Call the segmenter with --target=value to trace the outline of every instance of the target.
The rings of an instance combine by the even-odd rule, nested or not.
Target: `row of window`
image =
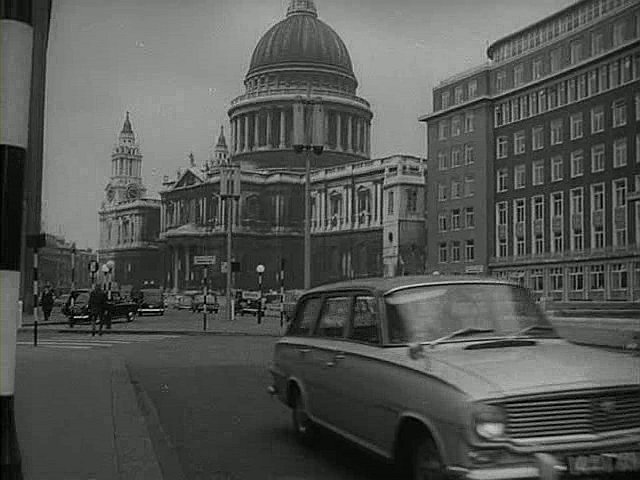
[[[469,262],[475,260],[475,244],[473,239],[468,239],[463,243],[460,241],[453,241],[449,243],[447,242],[440,242],[438,248],[438,259],[439,263],[456,262],[464,261]]]
[[[548,57],[542,55],[537,57],[529,64],[519,63],[514,66],[510,76],[506,70],[496,71],[495,82],[495,91],[499,92],[522,85],[529,81],[540,79],[547,75],[557,72],[568,66],[577,64],[591,56],[596,56],[604,53],[607,48],[616,48],[634,37],[633,26],[626,18],[622,18],[613,24],[612,28],[607,25],[590,33],[590,41],[583,37],[574,39],[567,45],[562,44],[550,51]]]
[[[558,267],[552,267],[547,269],[535,268],[528,271],[528,279],[527,286],[535,292],[563,292],[568,285],[570,291],[581,292],[587,289],[591,291],[604,291],[607,287],[612,290],[626,290],[630,286],[629,277],[629,269],[627,263],[613,263],[609,264],[597,263],[583,266],[573,266],[568,268]],[[495,275],[499,278],[515,278],[525,279],[525,270],[515,272],[496,272]],[[640,289],[640,262],[635,262],[632,267],[635,271],[635,287]]]
[[[579,8],[573,9],[560,16],[557,16],[552,20],[524,32],[497,48],[493,56],[493,61],[500,62],[521,54],[550,42],[563,35],[568,34],[590,23],[596,22],[601,17],[609,14],[616,9],[632,5],[635,0],[595,0],[584,4]],[[640,21],[636,18],[636,24]],[[635,32],[639,32],[638,26]]]
[[[447,151],[440,151],[437,153],[438,169],[442,171],[453,168],[461,167],[464,162],[464,165],[472,165],[475,161],[475,154],[474,147],[470,144],[464,144],[464,146],[455,146],[450,149],[450,156]]]
[[[475,216],[474,207],[467,207],[463,209],[457,208],[451,210],[450,214],[447,212],[440,212],[438,215],[438,231],[442,233],[449,230],[456,231],[463,228],[467,229],[471,229],[475,228]]]
[[[464,179],[464,183],[457,179],[451,180],[450,191],[449,190],[449,186],[441,183],[438,183],[437,191],[438,201],[442,202],[451,199],[458,199],[463,197],[473,197],[475,193],[475,178],[471,176],[466,176]]]
[[[640,54],[636,53],[632,60],[631,55],[613,61],[607,64],[603,64],[588,71],[531,92],[516,96],[496,104],[494,108],[494,124],[495,128],[545,113],[599,94],[636,80],[640,78]]]
[[[461,85],[455,87],[454,91],[453,104],[451,101],[451,92],[448,90],[443,90],[441,94],[441,109],[445,109],[453,105],[459,104],[477,97],[478,87],[477,80],[473,79],[466,83],[466,88]],[[466,91],[466,98],[465,95],[465,89]]]
[[[611,199],[609,203],[611,214],[607,217],[605,202],[607,195],[605,183],[591,184],[590,189],[590,221],[585,224],[584,217],[585,210],[584,187],[579,187],[569,190],[569,250],[578,251],[585,249],[585,230],[590,230],[590,246],[594,249],[601,249],[606,247],[605,237],[607,228],[612,229],[613,247],[625,247],[628,243],[627,202],[627,178],[614,180],[610,191]],[[496,206],[496,256],[501,257],[509,256],[509,238],[512,237],[513,254],[517,256],[527,255],[527,217],[526,200],[522,198],[513,200],[511,218],[509,218],[509,206],[506,201],[498,202]],[[549,197],[549,216],[550,252],[563,252],[566,248],[564,222],[565,215],[564,192],[552,192]],[[531,218],[530,242],[532,254],[545,254],[545,198],[542,194],[531,198],[529,214]],[[636,229],[640,229],[640,205],[636,205]],[[640,174],[635,177],[636,188],[640,188]],[[511,233],[508,229],[511,222]],[[640,242],[640,237],[635,239]]]
[[[571,152],[569,156],[569,174],[571,179],[583,176],[585,172],[585,156],[590,155],[587,159],[591,173],[603,172],[608,167],[605,149],[605,144],[593,145],[587,154],[582,148]],[[627,137],[623,137],[614,140],[612,147],[612,168],[620,168],[627,166],[628,162],[628,145]],[[562,155],[557,155],[550,158],[550,182],[562,181],[565,177],[565,163]],[[545,184],[545,160],[538,160],[531,163],[531,186],[539,186]],[[513,189],[517,190],[527,187],[527,166],[523,164],[513,166]],[[509,168],[501,168],[496,171],[496,193],[502,193],[509,190]],[[635,136],[635,163],[640,165],[640,133]]]
[[[449,119],[439,122],[438,127],[438,140],[444,140],[450,137],[456,137],[461,135],[464,128],[464,133],[471,133],[475,131],[475,116],[474,112],[466,112],[464,116],[460,115],[453,116],[449,121]]]

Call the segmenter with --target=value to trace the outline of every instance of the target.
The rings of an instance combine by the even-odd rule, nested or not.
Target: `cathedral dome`
[[[333,29],[317,18],[317,13],[313,0],[291,0],[286,18],[268,30],[259,41],[253,53],[247,77],[269,70],[290,67],[316,67],[335,72],[355,79],[351,61],[348,51],[343,41]]]

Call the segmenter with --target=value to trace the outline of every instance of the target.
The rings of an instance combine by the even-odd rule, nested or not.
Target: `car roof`
[[[363,289],[376,291],[377,293],[386,294],[397,289],[416,286],[425,286],[446,283],[478,283],[501,284],[517,285],[516,283],[506,280],[500,280],[493,277],[473,275],[414,275],[412,276],[402,276],[386,278],[368,278],[356,279],[317,286],[305,292],[305,295],[338,291]]]

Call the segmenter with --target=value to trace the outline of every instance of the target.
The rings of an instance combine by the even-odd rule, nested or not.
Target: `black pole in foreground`
[[[20,273],[22,220],[23,214],[24,175],[27,155],[29,112],[31,88],[33,33],[31,0],[0,0],[0,29],[3,39],[0,43],[0,71],[3,76],[0,107],[0,302],[0,416],[1,440],[0,447],[1,477],[5,480],[22,479],[22,464],[16,429],[14,399],[17,329],[21,277]]]

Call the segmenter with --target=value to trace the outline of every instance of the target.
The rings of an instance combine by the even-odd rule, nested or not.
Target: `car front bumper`
[[[158,307],[145,307],[137,309],[137,313],[140,315],[149,314],[163,314],[165,310],[164,308]]]

